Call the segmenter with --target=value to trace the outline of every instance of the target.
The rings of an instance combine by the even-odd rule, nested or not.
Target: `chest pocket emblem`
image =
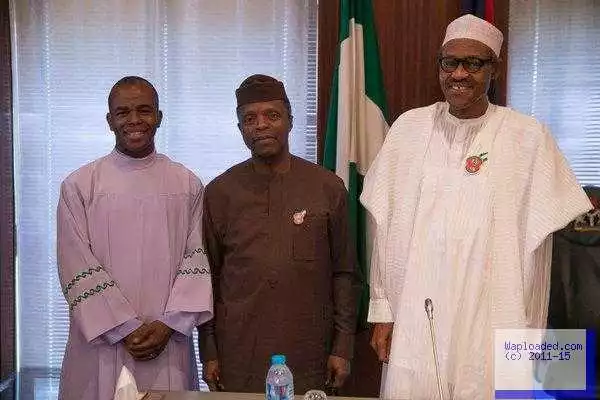
[[[292,219],[294,224],[296,225],[300,225],[304,223],[304,219],[307,213],[307,212],[304,208],[304,210],[297,212],[294,213]]]

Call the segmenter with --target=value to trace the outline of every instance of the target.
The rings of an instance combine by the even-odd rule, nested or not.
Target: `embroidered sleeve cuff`
[[[385,299],[372,299],[369,304],[368,322],[375,323],[381,323],[394,322],[393,314],[389,302]]]
[[[354,347],[355,335],[337,331],[335,334],[335,336],[332,349],[331,354],[345,359],[350,361],[353,357],[354,351]]]

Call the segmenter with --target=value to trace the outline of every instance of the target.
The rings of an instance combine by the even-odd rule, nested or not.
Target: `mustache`
[[[455,79],[451,78],[445,81],[447,85],[462,83],[473,84],[473,80],[467,77],[466,78],[460,79]]]
[[[276,137],[272,135],[268,134],[265,134],[252,138],[252,143],[254,143],[261,140],[268,139],[272,139],[276,140]]]
[[[474,87],[474,86],[472,83],[464,81],[456,81],[452,82],[449,82],[444,85],[444,86],[446,89],[450,89],[455,85],[461,86],[465,88],[470,89]]]

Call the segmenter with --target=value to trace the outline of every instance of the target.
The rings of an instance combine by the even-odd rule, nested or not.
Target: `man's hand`
[[[169,327],[160,321],[155,321],[148,324],[144,324],[129,335],[124,340],[125,346],[130,354],[137,360],[150,360],[156,358],[165,348],[173,332],[172,328]]]
[[[374,328],[372,337],[370,342],[371,346],[377,354],[380,361],[385,362],[389,362],[389,357],[390,353],[393,330],[393,323],[376,323]]]
[[[223,391],[224,389],[220,382],[220,371],[219,364],[218,360],[212,360],[206,361],[203,365],[203,378],[208,386],[210,391]]]
[[[135,354],[131,351],[132,346],[137,345],[142,342],[143,338],[148,334],[146,333],[148,328],[147,324],[144,324],[138,328],[123,339],[123,343],[128,352],[135,358]]]
[[[326,386],[329,386],[338,389],[342,387],[346,379],[350,373],[350,362],[347,360],[341,357],[333,355],[330,355],[327,362],[327,375]]]

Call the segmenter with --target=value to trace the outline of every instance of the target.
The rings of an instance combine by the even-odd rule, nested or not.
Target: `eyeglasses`
[[[492,63],[495,61],[491,58],[487,59],[483,59],[475,57],[458,58],[452,57],[439,57],[438,60],[440,66],[442,70],[448,73],[454,72],[461,64],[465,70],[470,73],[476,73],[488,63]]]

